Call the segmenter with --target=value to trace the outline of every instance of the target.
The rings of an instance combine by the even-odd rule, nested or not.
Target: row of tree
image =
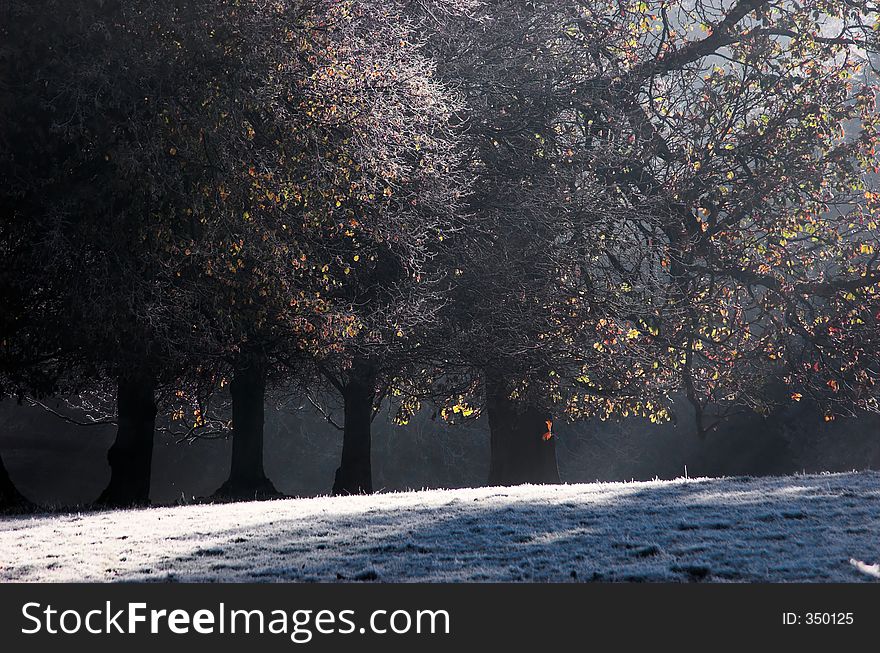
[[[383,402],[395,404],[401,422],[426,402],[449,421],[486,415],[491,430],[491,483],[558,482],[552,420],[637,415],[657,422],[672,418],[671,398],[680,392],[691,402],[702,433],[730,412],[807,399],[821,403],[829,420],[841,412],[877,409],[880,268],[877,218],[880,202],[868,183],[877,169],[878,113],[872,84],[878,10],[867,0],[594,0],[541,2],[456,0],[346,0],[44,1],[3,0],[0,6],[0,295],[0,393],[37,403],[49,395],[63,397],[92,420],[112,419],[118,426],[103,503],[122,505],[147,501],[153,438],[158,425],[192,438],[232,432],[231,474],[219,493],[233,498],[274,494],[263,470],[263,413],[266,402],[306,396],[332,420],[334,404],[342,412],[343,452],[333,492],[372,492],[370,424]],[[101,396],[113,398],[112,416],[92,411]],[[3,473],[0,492],[7,503],[19,498]]]

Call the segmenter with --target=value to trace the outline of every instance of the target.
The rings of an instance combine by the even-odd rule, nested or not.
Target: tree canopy
[[[367,0],[59,2],[5,1],[2,6],[0,129],[0,292],[0,391],[10,396],[115,394],[120,434],[111,457],[141,484],[122,493],[120,501],[144,499],[157,412],[183,423],[187,437],[231,429],[235,444],[228,493],[246,495],[271,489],[262,471],[262,412],[268,396],[309,396],[320,405],[330,396],[344,408],[344,449],[335,491],[370,491],[370,422],[384,400],[397,401],[402,421],[426,400],[450,420],[487,415],[492,433],[493,482],[556,481],[553,420],[639,416],[654,422],[672,419],[675,397],[687,397],[703,434],[729,413],[745,409],[766,413],[783,403],[808,399],[822,405],[826,420],[857,410],[876,411],[880,309],[876,75],[878,8],[866,0],[603,0],[548,2],[441,0],[384,3]],[[212,409],[211,399],[228,394],[232,410]]]

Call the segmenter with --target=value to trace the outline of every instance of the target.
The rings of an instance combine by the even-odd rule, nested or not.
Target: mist
[[[570,424],[559,422],[554,426],[560,472],[564,482],[670,479],[685,476],[756,476],[880,469],[880,417],[869,413],[824,423],[820,412],[803,402],[765,418],[752,413],[728,419],[701,441],[684,404],[676,422],[657,425],[636,418],[605,422],[596,420]],[[6,401],[0,407],[0,451],[14,483],[30,501],[52,507],[83,505],[94,501],[111,477],[106,455],[116,433],[113,425],[73,426],[39,408]],[[485,418],[451,426],[424,409],[406,426],[395,425],[385,410],[374,421],[373,464],[377,491],[431,488],[453,488],[485,485],[489,466],[489,431]],[[329,494],[342,446],[341,433],[315,412],[307,408],[299,410],[267,410],[265,470],[279,491],[290,496],[312,496]],[[152,466],[151,501],[161,504],[188,503],[211,495],[228,475],[232,439],[227,437],[179,444],[172,435],[156,435]]]

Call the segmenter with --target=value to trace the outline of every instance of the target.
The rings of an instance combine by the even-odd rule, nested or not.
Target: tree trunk
[[[218,498],[243,500],[274,497],[281,495],[264,473],[263,458],[264,430],[265,371],[261,360],[257,357],[253,357],[234,371],[234,377],[231,382],[233,441],[230,473],[227,480],[215,494]]]
[[[117,389],[117,436],[107,455],[111,470],[111,480],[98,499],[98,503],[107,506],[125,507],[135,505],[144,505],[149,503],[151,467],[157,409],[155,399],[155,381],[148,373],[139,373],[120,378]]]
[[[29,501],[20,493],[14,485],[7,471],[3,462],[2,457],[0,457],[0,512],[25,508],[31,505]]]
[[[490,430],[490,446],[491,450],[489,485],[512,485],[530,483],[539,484],[560,482],[555,449],[555,437],[546,423],[552,419],[549,413],[539,408],[509,399],[509,390],[503,382],[489,374],[487,378],[487,392],[486,405]]]
[[[368,361],[358,360],[353,364],[348,381],[343,389],[344,409],[344,430],[341,463],[336,472],[332,491],[334,495],[373,493],[371,467],[371,427],[376,390],[376,374],[375,365]]]

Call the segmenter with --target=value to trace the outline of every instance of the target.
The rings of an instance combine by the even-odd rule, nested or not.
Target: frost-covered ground
[[[880,576],[880,472],[803,477],[712,479],[427,491],[354,497],[322,498],[10,518],[0,519],[0,580],[35,581],[631,581],[871,581]]]

